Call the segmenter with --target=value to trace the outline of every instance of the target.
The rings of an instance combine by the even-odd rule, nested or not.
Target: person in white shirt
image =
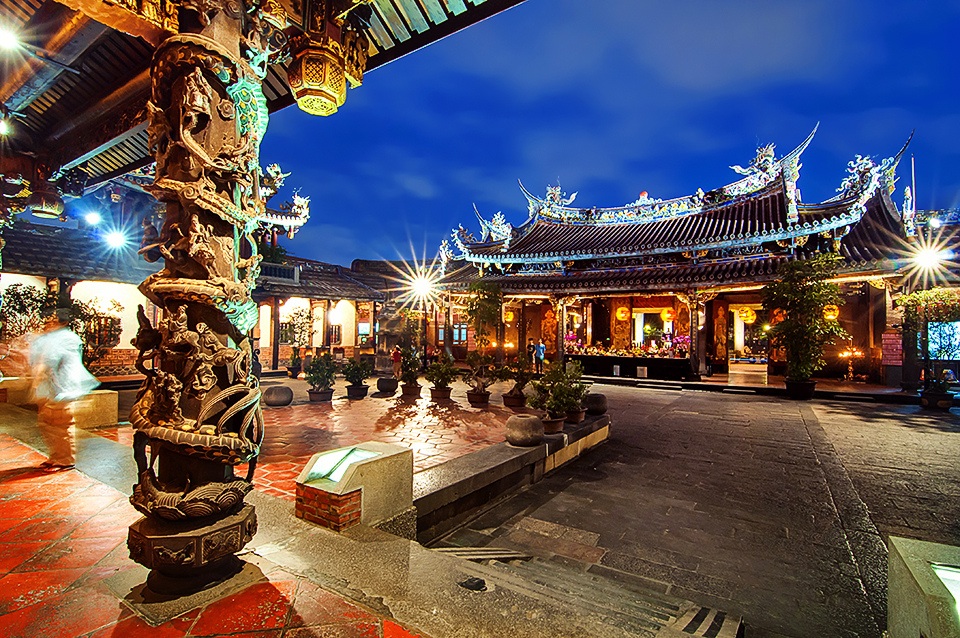
[[[84,368],[82,357],[82,340],[67,327],[70,318],[68,309],[58,309],[54,314],[48,317],[44,332],[32,341],[30,353],[30,363],[34,378],[34,393],[38,406],[38,426],[49,450],[49,460],[41,464],[42,468],[56,470],[74,468],[76,450],[75,433],[74,402],[87,394],[99,385],[99,381]]]

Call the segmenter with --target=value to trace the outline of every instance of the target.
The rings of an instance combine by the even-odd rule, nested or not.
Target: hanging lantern
[[[515,315],[514,311],[510,310],[505,310],[503,316],[504,321],[507,323],[511,323],[515,320]]]
[[[660,312],[661,319],[665,322],[670,322],[674,321],[676,317],[676,311],[672,308],[666,308]]]
[[[621,321],[625,321],[629,320],[631,314],[630,309],[624,306],[622,306],[617,308],[616,313],[616,319]]]
[[[754,323],[757,319],[757,315],[755,311],[751,308],[747,307],[743,307],[738,310],[738,316],[742,322],[749,325]]]
[[[830,321],[834,321],[838,319],[840,311],[838,305],[830,304],[823,307],[823,315],[826,320]]]

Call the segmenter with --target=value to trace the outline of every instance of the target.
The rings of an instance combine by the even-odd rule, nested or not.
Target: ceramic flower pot
[[[552,418],[549,414],[547,417],[542,419],[545,434],[553,434],[562,432],[564,425],[565,417],[563,416]]]
[[[449,400],[452,388],[448,387],[440,388],[432,387],[430,388],[431,398],[434,401]]]
[[[369,387],[369,386],[362,384],[355,385],[347,385],[347,395],[349,399],[361,399],[366,397]]]
[[[378,392],[391,394],[395,393],[399,384],[398,379],[386,377],[377,378],[377,388]]]
[[[518,395],[507,393],[502,395],[503,406],[513,408],[523,408],[526,404],[526,396],[522,394]]]
[[[405,383],[401,385],[402,396],[406,398],[419,398],[421,391],[421,386],[418,384],[407,384]]]
[[[310,402],[324,402],[332,400],[333,391],[332,387],[324,390],[318,390],[308,389],[308,394]]]
[[[490,392],[488,391],[479,392],[471,390],[467,392],[467,397],[470,404],[474,406],[481,406],[489,404],[489,400]]]

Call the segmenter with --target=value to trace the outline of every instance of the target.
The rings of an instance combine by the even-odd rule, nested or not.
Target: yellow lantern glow
[[[755,311],[751,308],[747,307],[743,307],[738,310],[738,316],[742,322],[749,325],[754,323],[757,319],[757,315]]]
[[[823,315],[826,320],[830,321],[834,321],[838,319],[840,311],[838,305],[830,304],[823,307]]]
[[[667,308],[662,310],[660,314],[661,319],[665,322],[672,322],[676,317],[676,311],[672,308]]]
[[[506,310],[503,315],[503,318],[505,322],[509,323],[513,322],[515,317],[515,313],[511,310]]]
[[[621,321],[627,321],[630,317],[630,309],[624,306],[622,306],[617,308],[616,313],[616,318]]]

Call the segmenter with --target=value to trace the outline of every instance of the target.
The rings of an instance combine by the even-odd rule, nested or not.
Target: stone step
[[[550,561],[533,560],[523,563],[509,564],[507,568],[532,581],[574,598],[588,602],[611,612],[648,619],[651,625],[662,626],[669,623],[680,615],[683,608],[683,601],[647,590],[638,592],[635,587],[627,588],[608,578],[566,568]]]
[[[445,554],[475,562],[492,561],[524,561],[531,560],[534,556],[511,550],[492,547],[446,547],[444,548],[435,548],[432,550]]]
[[[577,607],[592,615],[602,617],[605,623],[641,636],[656,636],[664,629],[671,635],[686,635],[707,638],[735,638],[742,635],[742,619],[724,612],[698,606],[693,603],[648,589],[634,582],[615,580],[606,576],[576,570],[554,562],[535,558],[531,560],[504,562],[491,559],[490,566],[522,579],[551,593],[557,598]]]

